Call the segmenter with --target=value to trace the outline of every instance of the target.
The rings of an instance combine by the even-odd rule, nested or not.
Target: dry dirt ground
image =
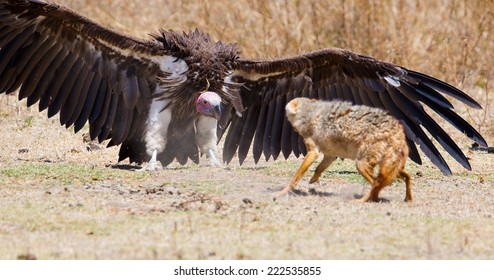
[[[118,150],[114,148],[89,151],[81,133],[76,134],[59,126],[58,119],[48,119],[35,108],[24,109],[25,105],[14,97],[0,97],[0,259],[296,259],[494,259],[494,202],[493,154],[468,149],[471,143],[462,136],[459,144],[471,160],[473,171],[468,172],[450,161],[455,176],[444,177],[427,160],[422,167],[409,162],[406,169],[412,174],[414,202],[410,204],[403,202],[405,191],[404,182],[397,182],[382,192],[383,201],[379,203],[356,203],[351,200],[369,190],[351,161],[339,161],[326,172],[319,185],[308,186],[309,172],[301,181],[295,194],[273,201],[272,195],[287,184],[301,162],[300,158],[263,162],[257,165],[250,162],[240,167],[236,161],[222,169],[190,163],[184,166],[174,164],[165,170],[156,173],[136,172],[127,162],[117,163]]]

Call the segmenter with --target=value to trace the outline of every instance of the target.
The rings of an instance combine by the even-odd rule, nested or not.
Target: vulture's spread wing
[[[371,58],[340,49],[325,49],[290,58],[273,60],[239,60],[235,70],[231,75],[231,80],[244,85],[239,92],[246,110],[241,117],[232,115],[228,134],[225,139],[224,160],[230,162],[236,150],[242,163],[253,141],[253,152],[256,163],[263,153],[266,159],[278,157],[281,150],[286,159],[293,151],[297,156],[306,150],[301,138],[292,129],[285,116],[284,107],[289,100],[301,96],[326,100],[335,99],[349,100],[354,103],[384,108],[403,122],[410,147],[410,158],[416,162],[422,163],[415,144],[419,144],[421,149],[444,174],[452,174],[446,162],[423,129],[424,127],[464,168],[471,169],[468,160],[453,140],[425,111],[423,105],[430,108],[470,138],[482,145],[486,145],[485,141],[475,129],[453,111],[453,106],[441,93],[451,96],[474,108],[481,108],[478,103],[460,90],[450,85],[429,76]]]
[[[175,58],[166,56],[161,48],[154,42],[143,41],[113,32],[61,6],[34,1],[0,1],[0,92],[10,93],[20,88],[19,99],[26,98],[29,106],[39,102],[39,111],[47,109],[49,117],[59,113],[61,124],[68,127],[74,124],[75,131],[80,130],[89,119],[90,134],[93,139],[97,137],[100,141],[111,138],[113,144],[119,144],[134,133],[135,129],[129,129],[141,120],[134,116],[145,111],[150,97],[156,88],[156,76],[158,71],[169,68]]]

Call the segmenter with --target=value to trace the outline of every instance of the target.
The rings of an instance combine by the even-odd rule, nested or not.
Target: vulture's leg
[[[160,162],[157,161],[157,150],[154,150],[151,157],[150,161],[142,165],[141,169],[138,169],[138,171],[158,171],[162,169],[163,169],[163,167]]]
[[[146,145],[146,152],[151,158],[149,162],[142,165],[141,171],[157,171],[163,169],[161,163],[157,161],[157,155],[166,149],[167,137],[167,131],[172,118],[171,109],[169,108],[165,109],[170,101],[166,99],[158,100],[160,99],[154,99],[151,104],[150,110],[146,122],[146,132],[144,137]]]
[[[200,150],[201,154],[205,154],[208,159],[210,165],[218,167],[222,166],[220,162],[216,157],[217,151],[217,119],[208,116],[200,115],[199,116],[195,124],[196,134],[195,136],[196,144]]]
[[[209,150],[208,148],[208,153],[209,163],[214,166],[219,167],[221,167],[222,166],[220,162],[217,158],[215,154],[216,154],[216,151],[210,148]]]

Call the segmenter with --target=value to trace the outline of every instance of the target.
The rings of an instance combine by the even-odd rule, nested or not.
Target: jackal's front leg
[[[292,190],[297,184],[300,179],[305,173],[310,166],[315,160],[318,156],[318,149],[316,145],[312,139],[308,138],[304,140],[308,151],[301,165],[296,174],[291,181],[287,187],[286,187],[281,191],[276,194],[276,198],[277,197],[284,195]]]
[[[322,174],[336,159],[336,157],[333,157],[325,155],[323,159],[316,168],[314,175],[312,177],[309,182],[311,184],[319,181],[319,179]]]

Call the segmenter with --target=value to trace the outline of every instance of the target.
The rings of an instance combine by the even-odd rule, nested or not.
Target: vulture
[[[131,163],[141,164],[156,161],[166,166],[175,160],[182,164],[199,161],[198,132],[196,126],[202,114],[196,109],[198,95],[206,91],[216,93],[221,99],[221,116],[205,126],[216,125],[216,138],[205,139],[209,141],[224,138],[223,163],[229,163],[236,154],[241,165],[250,151],[256,164],[263,155],[266,160],[278,158],[281,152],[285,158],[307,153],[303,140],[291,127],[285,116],[284,108],[289,101],[297,97],[305,97],[324,100],[341,99],[352,103],[382,108],[400,120],[404,126],[411,160],[422,163],[417,147],[445,174],[451,174],[450,168],[430,137],[466,169],[471,169],[468,159],[455,142],[429,114],[426,106],[479,145],[488,146],[482,136],[466,121],[457,114],[446,95],[475,108],[482,108],[475,100],[457,88],[425,74],[343,49],[327,48],[289,57],[274,59],[254,59],[241,57],[237,45],[212,40],[208,34],[196,29],[188,32],[178,32],[163,29],[146,40],[136,38],[113,31],[65,7],[36,0],[0,0],[0,93],[18,93],[19,99],[27,98],[27,106],[38,104],[40,111],[47,110],[48,118],[58,114],[61,124],[78,131],[88,123],[91,138],[101,141],[109,140],[108,146],[120,145],[119,162],[128,158]]]

